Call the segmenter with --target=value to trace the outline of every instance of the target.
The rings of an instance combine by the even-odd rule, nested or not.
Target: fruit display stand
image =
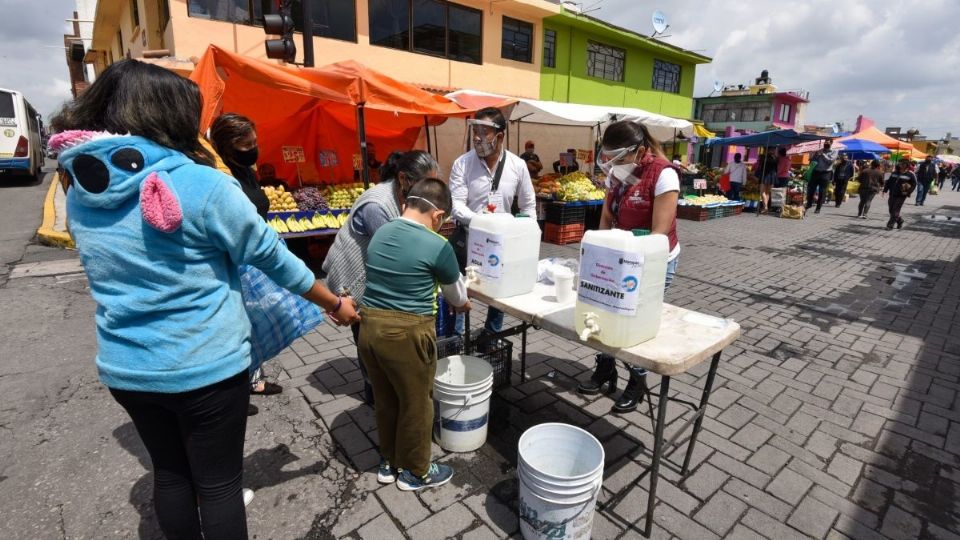
[[[729,201],[724,196],[710,195],[705,196],[688,196],[682,199],[678,203],[677,216],[678,219],[697,221],[704,221],[741,214],[743,210],[743,203],[736,201]]]
[[[268,212],[266,222],[284,239],[325,236],[334,236],[346,221],[350,210],[335,210],[323,212],[309,210],[305,211],[300,210],[296,211]]]

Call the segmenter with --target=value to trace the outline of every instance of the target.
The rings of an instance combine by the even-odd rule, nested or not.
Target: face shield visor
[[[614,166],[621,165],[632,165],[633,161],[626,158],[638,150],[639,145],[632,146],[618,149],[602,149],[598,157],[597,164],[605,174],[609,175]]]

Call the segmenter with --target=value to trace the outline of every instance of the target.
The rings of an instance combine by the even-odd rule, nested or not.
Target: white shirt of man
[[[462,155],[452,164],[449,185],[453,200],[453,217],[461,224],[468,225],[476,214],[490,212],[507,213],[511,211],[512,202],[517,199],[520,212],[530,216],[536,216],[536,196],[526,163],[522,158],[504,149],[500,155],[505,161],[497,192],[491,193],[493,181],[499,159],[492,169],[473,150]]]
[[[730,182],[741,184],[745,183],[747,179],[747,171],[746,164],[742,162],[732,162],[727,165],[725,172],[730,174]]]

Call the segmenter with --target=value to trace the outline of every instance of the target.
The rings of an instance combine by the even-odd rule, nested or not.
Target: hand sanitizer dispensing
[[[576,330],[582,340],[595,339],[610,347],[628,348],[653,338],[658,333],[662,308],[669,245],[667,237],[663,235],[637,236],[626,230],[586,231],[582,241],[578,291],[574,320]]]
[[[541,233],[537,221],[528,217],[515,217],[507,213],[477,214],[470,222],[467,246],[467,267],[473,267],[477,281],[470,287],[493,298],[502,298],[524,294],[532,291],[537,280],[540,240]]]

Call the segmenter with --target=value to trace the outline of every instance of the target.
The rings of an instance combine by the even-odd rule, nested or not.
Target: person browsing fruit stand
[[[125,58],[109,66],[88,89],[53,117],[50,145],[73,184],[67,195],[67,219],[96,305],[97,367],[100,380],[129,416],[150,457],[153,475],[153,505],[159,526],[166,538],[245,539],[248,535],[241,487],[251,359],[251,329],[241,292],[240,265],[253,265],[278,284],[322,307],[336,322],[346,325],[358,319],[352,300],[337,297],[322,285],[304,263],[291,254],[244,195],[237,180],[215,169],[212,155],[199,144],[202,96],[196,83],[154,65]]]
[[[502,112],[496,108],[488,107],[478,111],[474,119],[468,120],[469,134],[473,149],[457,158],[451,168],[449,184],[453,200],[453,216],[457,223],[457,229],[451,239],[461,271],[465,269],[467,258],[467,238],[469,225],[474,216],[481,213],[510,212],[515,199],[518,204],[520,213],[536,218],[536,195],[526,162],[520,157],[505,149],[504,144],[507,124]],[[489,307],[483,332],[496,334],[502,330],[503,312]],[[459,336],[464,334],[464,317],[458,315],[455,325],[455,331]]]
[[[661,234],[667,236],[670,248],[664,289],[669,288],[676,273],[680,249],[677,234],[676,214],[680,188],[679,171],[665,156],[659,143],[642,124],[629,121],[619,121],[611,124],[604,132],[598,164],[607,175],[607,193],[601,214],[600,229],[647,230],[652,234]],[[611,394],[616,391],[617,375],[614,356],[597,354],[597,367],[589,380],[579,384],[578,392],[589,395],[597,394],[607,384],[606,393]],[[613,406],[612,411],[618,413],[632,412],[649,391],[646,382],[647,370],[627,364],[630,377],[623,393]]]
[[[380,483],[395,483],[403,491],[414,491],[448,482],[454,473],[450,466],[431,462],[431,442],[434,412],[432,396],[438,354],[435,327],[438,285],[449,304],[460,310],[470,309],[466,285],[451,245],[437,232],[448,219],[453,205],[449,189],[441,180],[430,178],[416,183],[407,194],[402,215],[379,228],[370,241],[366,264],[366,288],[361,303],[363,316],[359,338],[359,352],[372,384],[377,405],[375,409],[381,461],[377,476]]]
[[[270,202],[257,178],[257,174],[254,169],[259,156],[257,135],[254,123],[247,117],[233,113],[224,113],[213,121],[209,130],[209,139],[216,153],[229,169],[232,176],[238,181],[243,192],[256,209],[259,216],[265,220],[270,208]],[[264,380],[261,365],[251,365],[251,395],[272,395],[281,393],[283,389],[279,384]],[[248,414],[253,415],[258,413],[257,407],[250,404]]]
[[[323,264],[327,285],[332,291],[344,294],[349,293],[358,303],[362,301],[366,286],[366,264],[368,257],[368,247],[374,234],[383,226],[400,215],[408,193],[414,184],[425,178],[435,178],[439,176],[439,165],[429,153],[414,150],[405,153],[395,152],[389,155],[379,174],[384,180],[363,193],[352,206],[347,222],[338,232]],[[364,364],[358,361],[364,380],[364,400],[370,407],[374,405],[374,396]],[[361,325],[353,323],[351,330],[359,352]]]

